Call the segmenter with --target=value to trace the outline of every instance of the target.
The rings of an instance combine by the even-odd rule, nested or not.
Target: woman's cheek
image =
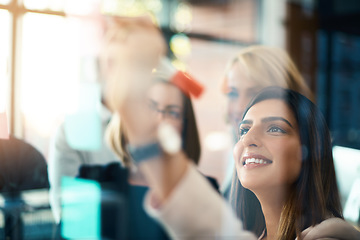
[[[238,141],[235,145],[233,150],[233,154],[236,167],[238,167],[239,161],[241,155],[243,150],[241,141]]]

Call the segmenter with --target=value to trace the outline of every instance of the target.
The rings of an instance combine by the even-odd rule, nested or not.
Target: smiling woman
[[[156,119],[160,122],[164,121],[169,123],[173,125],[177,129],[180,134],[182,130],[182,118],[184,106],[184,101],[185,97],[179,89],[175,86],[169,83],[165,82],[159,82],[150,88],[148,96],[150,101],[149,106],[152,111],[155,115]]]
[[[240,139],[235,147],[234,154],[238,175],[243,186],[249,189],[267,190],[271,186],[282,186],[286,189],[287,185],[295,181],[299,174],[301,166],[301,145],[296,121],[291,111],[283,101],[275,99],[271,99],[259,103],[254,107],[248,111],[245,120],[241,123],[239,131]],[[258,171],[250,171],[254,169]],[[280,191],[277,195],[281,195]]]
[[[296,237],[305,236],[304,229],[314,226],[322,222],[322,227],[328,223],[330,218],[336,218],[340,221],[342,214],[334,169],[330,136],[325,122],[320,112],[312,102],[303,96],[291,90],[286,90],[276,87],[270,87],[259,93],[253,100],[245,111],[243,119],[239,126],[239,139],[234,149],[234,154],[236,169],[232,187],[231,199],[239,217],[243,220],[245,228],[254,232],[262,239],[292,239]],[[338,236],[345,236],[346,232],[340,232]]]

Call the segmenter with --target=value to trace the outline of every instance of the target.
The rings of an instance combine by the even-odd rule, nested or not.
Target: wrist
[[[136,165],[140,164],[145,161],[156,158],[163,155],[163,152],[160,145],[158,141],[154,141],[146,144],[136,145],[129,144],[127,145],[127,149],[132,160]]]

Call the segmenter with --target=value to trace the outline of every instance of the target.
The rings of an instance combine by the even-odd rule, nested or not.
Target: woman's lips
[[[261,155],[255,154],[246,154],[242,159],[242,164],[244,167],[245,168],[252,168],[257,167],[266,166],[270,164],[272,164],[272,160],[269,159]]]

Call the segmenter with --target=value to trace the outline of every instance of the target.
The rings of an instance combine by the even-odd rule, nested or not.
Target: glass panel
[[[4,112],[8,109],[9,101],[9,70],[10,72],[9,64],[10,34],[10,16],[9,12],[4,10],[0,10],[0,53],[1,51],[0,58],[0,113]],[[0,123],[2,130],[3,123]]]
[[[47,157],[48,144],[49,139],[55,129],[62,120],[65,114],[69,112],[69,109],[73,109],[75,94],[77,88],[79,72],[79,58],[80,52],[79,41],[77,31],[69,26],[78,26],[78,25],[63,17],[48,15],[27,13],[24,17],[23,22],[22,70],[21,89],[21,110],[24,118],[24,131],[25,139],[34,145]]]

